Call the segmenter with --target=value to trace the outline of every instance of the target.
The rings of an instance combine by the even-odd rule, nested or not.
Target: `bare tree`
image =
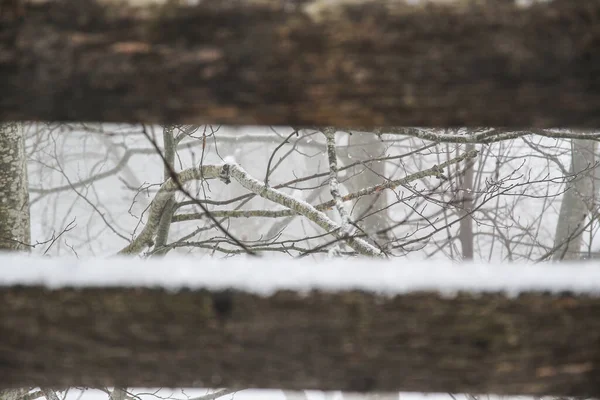
[[[254,128],[251,134],[222,127],[146,127],[157,148],[144,136],[142,126],[50,125],[28,143],[28,152],[33,159],[31,166],[36,179],[30,187],[36,214],[48,225],[43,232],[48,236],[75,220],[78,226],[53,248],[58,252],[104,254],[127,248],[127,254],[164,255],[170,252],[229,256],[246,252],[278,252],[298,256],[326,254],[340,239],[336,232],[323,228],[323,215],[340,227],[330,188],[331,173],[322,129]],[[552,209],[563,190],[564,172],[560,168],[564,150],[562,138],[596,141],[599,137],[595,132],[548,131],[516,131],[489,128],[440,130],[412,128],[391,128],[373,133],[336,131],[337,174],[339,194],[356,228],[352,237],[376,245],[389,256],[507,259],[540,259],[553,252],[554,233],[547,229],[555,214]],[[245,176],[263,183],[253,189],[229,175],[229,184],[218,175],[223,164],[241,165]],[[165,207],[165,187],[173,176],[170,207]],[[357,254],[353,248],[345,248],[343,255]],[[188,194],[184,194],[175,183],[180,180]],[[98,144],[112,152],[97,152]],[[226,231],[239,240],[242,246],[227,236]]]

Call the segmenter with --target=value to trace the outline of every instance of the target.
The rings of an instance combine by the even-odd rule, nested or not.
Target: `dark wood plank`
[[[31,1],[15,9],[0,9],[0,120],[44,120],[164,123],[168,122],[245,124],[365,126],[430,126],[599,127],[600,119],[600,0],[556,0],[522,8],[509,1],[457,1],[448,5],[409,6],[400,1],[246,0],[208,0],[196,6],[183,6],[172,0],[168,5],[132,7],[89,0]]]
[[[35,287],[2,287],[0,293],[0,387],[57,386],[178,386],[247,387],[359,391],[398,390],[426,392],[461,392],[511,394],[600,396],[600,297],[585,295],[531,293],[509,298],[501,294],[460,294],[454,297],[442,297],[434,293],[412,293],[389,298],[363,292],[313,293],[303,294],[287,291],[265,297],[243,292],[184,291],[176,293],[155,289],[92,288],[51,290]]]

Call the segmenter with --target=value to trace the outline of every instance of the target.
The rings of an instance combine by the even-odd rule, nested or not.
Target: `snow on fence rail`
[[[28,285],[33,286],[41,285],[51,289],[74,287],[136,287],[177,289],[239,290],[260,295],[271,295],[280,289],[307,292],[313,290],[338,291],[359,290],[390,296],[418,291],[433,291],[445,294],[453,294],[458,291],[483,292],[504,292],[510,296],[532,291],[558,293],[567,292],[596,295],[600,296],[600,267],[596,263],[584,262],[554,264],[456,263],[447,260],[423,261],[397,260],[393,261],[375,260],[366,258],[346,259],[329,259],[316,263],[312,260],[295,260],[283,257],[260,257],[246,256],[228,259],[200,258],[170,258],[166,260],[151,259],[147,260],[120,257],[80,259],[68,258],[29,257],[21,255],[1,255],[0,264],[6,266],[0,276],[0,286]]]
[[[218,262],[205,257],[147,261],[119,258],[80,260],[2,256],[0,260],[3,270],[0,287],[0,387],[45,385],[56,386],[152,386],[310,389],[356,391],[409,391],[600,396],[600,268],[592,264],[552,265],[495,265],[410,262],[406,261],[336,260],[326,264],[270,258],[247,258]]]

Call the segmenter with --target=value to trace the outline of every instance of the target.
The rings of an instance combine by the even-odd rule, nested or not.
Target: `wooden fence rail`
[[[598,128],[600,122],[600,0],[556,0],[523,6],[511,1],[449,0],[409,6],[400,0],[205,0],[196,5],[180,5],[174,0],[158,6],[155,1],[132,0],[128,2],[85,0],[1,0],[0,19],[0,120],[102,121],[107,122],[264,124],[308,126],[462,126],[567,127]]]
[[[391,297],[356,291],[302,293],[284,290],[266,297],[242,291],[187,290],[179,292],[145,288],[46,289],[38,287],[1,287],[0,295],[0,387],[49,385],[55,386],[95,386],[245,387],[363,391],[471,392],[475,393],[600,396],[600,298],[588,295],[529,293],[510,298],[502,294],[461,294],[450,297],[428,292],[417,292]]]

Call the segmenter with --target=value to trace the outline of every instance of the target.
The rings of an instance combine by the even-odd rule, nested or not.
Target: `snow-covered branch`
[[[262,183],[252,177],[238,165],[231,164],[223,165],[205,165],[201,167],[191,168],[183,171],[178,174],[179,185],[183,185],[192,180],[221,178],[227,180],[231,176],[245,188],[262,197],[283,205],[294,212],[304,216],[322,228],[340,238],[344,236],[340,231],[340,227],[323,213],[312,206],[304,202],[275,189],[267,187]],[[123,255],[130,255],[137,254],[147,247],[153,245],[153,240],[158,228],[163,211],[168,202],[173,198],[179,187],[178,183],[171,178],[162,185],[151,204],[146,224],[136,238],[127,246],[117,253]],[[380,251],[360,238],[348,238],[348,244],[360,254],[371,256],[383,256]]]
[[[297,199],[274,188],[268,187],[251,176],[241,167],[235,164],[228,164],[223,167],[228,170],[229,174],[245,188],[262,197],[284,206],[304,216],[328,232],[330,232],[338,238],[342,239],[344,236],[340,231],[340,226],[333,221],[322,212],[318,210],[313,206],[301,200]],[[362,255],[380,257],[384,255],[381,251],[360,238],[351,237],[346,238],[348,245]]]
[[[475,158],[480,153],[476,150],[466,152],[461,155],[429,168],[399,179],[393,180],[389,180],[380,184],[365,188],[353,193],[343,196],[342,201],[348,201],[385,189],[394,189],[401,185],[405,185],[416,180],[428,177],[439,177],[443,176],[443,170],[449,166],[466,160]],[[333,200],[322,205],[322,207],[330,208],[334,206]]]
[[[335,137],[336,129],[332,127],[327,127],[322,130],[326,138],[328,159],[329,163],[329,185],[330,193],[334,201],[335,207],[339,214],[341,219],[340,234],[343,238],[350,237],[355,230],[350,219],[350,215],[346,209],[341,197],[339,189],[337,158]],[[339,242],[334,245],[331,254],[339,254]]]
[[[150,206],[146,223],[142,230],[130,244],[118,252],[118,254],[127,255],[137,254],[147,247],[153,245],[153,239],[159,226],[163,211],[167,203],[172,199],[179,188],[179,184],[170,177],[160,188],[153,200]],[[206,165],[199,167],[189,168],[177,174],[179,182],[182,185],[193,180],[208,179],[213,179],[218,178],[222,172],[222,166],[212,165]]]
[[[360,131],[371,132],[380,135],[387,134],[406,135],[429,141],[440,143],[459,143],[486,144],[504,141],[530,135],[534,135],[558,139],[575,139],[600,140],[600,131],[589,131],[558,129],[540,129],[536,128],[526,129],[492,128],[462,129],[452,130],[448,133],[448,129],[441,129],[410,127],[377,127],[375,128],[354,129]],[[340,128],[339,130],[352,131],[351,129],[344,129]]]
[[[477,157],[479,151],[475,150],[461,155],[446,161],[436,166],[411,174],[399,179],[386,181],[380,184],[368,187],[352,193],[340,197],[341,201],[345,202],[357,199],[364,196],[379,192],[385,189],[394,189],[402,185],[405,185],[420,179],[438,176],[442,170],[452,165]],[[299,214],[292,209],[286,209],[282,210],[222,210],[210,212],[214,217],[240,218],[260,217],[269,218],[283,218]],[[207,216],[202,213],[187,213],[173,216],[173,222],[179,222],[205,218]],[[314,206],[315,210],[322,211],[332,209],[335,205],[335,201],[331,200]]]
[[[229,389],[225,388],[227,389],[220,389],[214,392],[205,395],[192,398],[188,399],[191,400],[215,400],[221,397],[238,392],[241,389]]]
[[[362,239],[344,233],[343,227],[337,224],[322,212],[333,207],[337,207],[341,215],[345,210],[341,206],[344,202],[352,200],[387,189],[392,189],[426,177],[441,176],[444,169],[449,166],[477,156],[478,151],[470,151],[440,164],[396,180],[388,180],[376,185],[343,196],[337,191],[332,191],[333,200],[314,206],[274,188],[268,187],[252,177],[242,168],[237,164],[214,165],[205,165],[184,170],[178,174],[179,184],[183,185],[193,180],[220,178],[226,180],[231,177],[254,194],[284,206],[287,210],[272,211],[264,210],[255,210],[215,211],[214,217],[243,217],[260,216],[281,217],[299,214],[304,216],[339,239],[346,240],[349,246],[361,254],[371,256],[382,256],[382,252]],[[174,196],[180,186],[170,177],[160,188],[150,206],[146,223],[143,229],[131,243],[117,254],[138,254],[145,248],[152,245],[165,207]],[[205,214],[174,215],[173,222],[201,218]],[[337,165],[333,165],[334,170],[337,175]],[[339,204],[336,206],[336,198]]]

